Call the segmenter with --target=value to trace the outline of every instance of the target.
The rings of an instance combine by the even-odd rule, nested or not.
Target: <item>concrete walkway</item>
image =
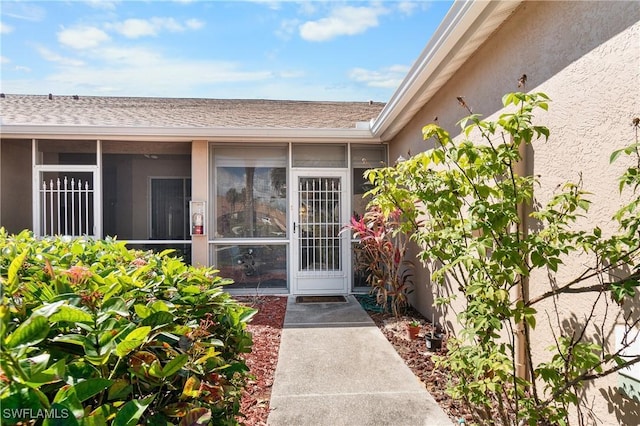
[[[428,426],[449,425],[453,423],[410,370],[353,296],[349,296],[346,303],[295,304],[295,297],[289,297],[270,405],[268,424],[272,426],[354,426],[385,425]]]

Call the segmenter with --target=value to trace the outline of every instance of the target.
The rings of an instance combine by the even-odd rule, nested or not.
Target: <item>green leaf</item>
[[[152,396],[141,400],[132,400],[126,403],[118,412],[111,426],[135,426],[142,415],[151,403],[155,397],[153,394]]]
[[[536,319],[535,315],[527,315],[526,314],[525,319],[527,323],[531,329],[535,329],[536,323]]]
[[[3,389],[2,395],[0,401],[0,405],[2,408],[2,423],[8,422],[10,424],[15,424],[14,420],[22,420],[20,416],[20,409],[26,409],[37,410],[46,408],[38,395],[38,390],[23,386],[17,383],[10,383],[8,387]]]
[[[122,400],[128,397],[133,389],[133,387],[126,378],[122,378],[115,381],[114,382],[109,389],[108,394],[108,400]]]
[[[53,402],[58,403],[72,411],[73,416],[80,418],[84,414],[84,410],[81,402],[77,396],[75,386],[71,385],[65,385],[57,392],[54,398]]]
[[[180,289],[180,293],[183,294],[199,294],[203,291],[202,290],[200,286],[193,285],[189,285]]]
[[[107,316],[116,315],[124,317],[129,317],[129,310],[126,303],[123,299],[119,298],[111,298],[102,305],[100,313]]]
[[[22,253],[13,259],[9,267],[8,272],[7,281],[9,286],[7,290],[8,293],[13,293],[19,282],[19,278],[18,273],[23,265],[29,250],[25,249]]]
[[[91,413],[87,416],[82,419],[82,426],[103,426],[108,424],[108,423],[102,409],[96,409]],[[99,407],[101,408],[105,406],[104,405]]]
[[[76,345],[82,347],[84,353],[95,353],[96,351],[95,347],[92,340],[87,336],[79,334],[68,334],[66,335],[56,336],[52,341],[54,345],[62,348],[66,351],[71,351],[66,345]]]
[[[78,425],[78,421],[69,408],[63,405],[58,403],[51,404],[51,409],[47,411],[47,418],[43,421],[43,426],[74,426]]]
[[[117,334],[117,330],[113,328],[99,334],[98,346],[101,347],[107,346],[108,344],[112,342]]]
[[[60,300],[53,303],[45,303],[40,307],[34,310],[32,314],[41,315],[47,318],[54,314],[59,310],[61,306],[68,302],[64,300]]]
[[[28,358],[20,359],[19,364],[25,374],[31,376],[40,372],[46,369],[50,359],[50,355],[46,353],[42,353],[35,356]]]
[[[610,159],[610,163],[612,163],[617,160],[618,157],[623,153],[627,154],[627,155],[631,153],[635,150],[639,148],[640,148],[640,143],[636,143],[615,151],[611,154]]]
[[[141,323],[144,326],[150,326],[154,327],[171,323],[174,321],[175,317],[172,313],[165,311],[159,311],[155,312],[144,319]]]
[[[23,323],[12,333],[8,336],[5,342],[5,347],[9,349],[34,345],[40,342],[46,338],[50,330],[50,328],[46,318],[38,315],[39,316],[32,316]]]
[[[144,319],[148,317],[151,313],[151,309],[144,305],[140,304],[136,304],[135,306],[134,304],[134,309],[137,315],[142,319]]]
[[[58,311],[49,317],[50,322],[71,322],[78,323],[93,324],[94,322],[93,316],[89,313],[78,307],[67,305],[63,305],[59,307]]]
[[[256,309],[250,308],[252,309],[248,309],[244,312],[242,314],[240,317],[240,321],[245,323],[250,321],[258,312],[258,310]]]
[[[92,379],[88,379],[78,383],[75,386],[77,398],[82,402],[83,402],[101,392],[110,386],[114,381],[102,378],[94,378]]]
[[[136,328],[125,337],[125,339],[116,346],[116,354],[120,357],[124,357],[133,350],[140,346],[151,331],[151,327],[147,326],[143,326],[145,327]]]
[[[152,303],[150,307],[153,312],[168,312],[170,311],[170,307],[168,303],[166,301],[162,300],[158,300],[153,303]]]
[[[425,125],[422,129],[423,139],[426,140],[437,134],[439,127],[435,124],[428,124],[430,125]]]
[[[26,383],[24,383],[28,386],[36,388],[44,384],[54,383],[60,381],[64,377],[66,364],[64,359],[60,359],[48,368],[47,369],[30,374]]]
[[[163,378],[162,370],[162,366],[158,360],[154,360],[151,364],[146,370],[146,374],[156,378]]]
[[[162,377],[168,377],[173,375],[179,371],[188,361],[189,357],[187,354],[181,354],[174,358],[165,365],[162,369]]]

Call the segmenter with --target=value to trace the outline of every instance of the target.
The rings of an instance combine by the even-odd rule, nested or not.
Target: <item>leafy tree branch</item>
[[[366,176],[373,185],[371,207],[385,216],[396,215],[397,231],[407,233],[420,249],[419,259],[429,267],[434,285],[453,287],[447,297],[437,297],[436,305],[454,308],[455,292],[463,297],[464,306],[456,317],[462,329],[459,336],[449,338],[448,356],[439,361],[455,375],[449,391],[470,406],[479,422],[494,424],[566,424],[571,406],[584,415],[577,395],[587,382],[628,367],[640,361],[640,355],[627,359],[620,356],[626,348],[612,352],[587,333],[587,327],[595,327],[603,340],[609,311],[618,310],[636,296],[640,271],[635,266],[640,256],[640,201],[637,190],[640,185],[640,146],[638,139],[640,120],[633,121],[636,142],[611,154],[611,163],[624,156],[633,156],[635,161],[620,177],[619,190],[631,195],[631,202],[620,206],[613,219],[619,224],[618,232],[606,238],[598,227],[588,230],[574,230],[579,219],[589,217],[590,194],[583,189],[582,179],[560,185],[549,201],[542,205],[533,197],[538,177],[518,174],[523,148],[537,140],[549,141],[550,129],[533,123],[537,110],[548,111],[550,100],[545,94],[516,92],[503,96],[504,112],[494,121],[482,120],[461,96],[457,100],[469,115],[458,122],[462,130],[456,139],[436,124],[427,124],[422,129],[424,140],[435,140],[435,146],[391,167],[369,170]],[[554,336],[555,345],[550,348],[549,361],[534,363],[532,333],[539,321],[538,305],[551,298],[558,327],[562,329],[561,314],[557,302],[561,297],[591,293],[595,295],[582,326],[573,325]],[[555,285],[556,275],[570,258],[581,255],[587,263],[580,274],[565,284]],[[539,282],[533,282],[536,296],[528,297],[530,278],[549,276],[552,286],[551,290],[541,291]],[[527,378],[518,374],[519,355],[515,347],[524,343]],[[537,225],[531,229],[524,229],[523,212],[533,206],[529,216]],[[604,315],[595,315],[604,302]],[[625,321],[636,328],[637,322]],[[527,81],[523,75],[521,86]]]

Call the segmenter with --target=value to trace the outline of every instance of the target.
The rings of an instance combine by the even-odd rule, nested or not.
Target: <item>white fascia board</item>
[[[385,133],[406,110],[408,106],[425,90],[425,85],[439,73],[444,71],[448,62],[455,57],[456,49],[461,49],[460,41],[485,13],[486,10],[506,9],[514,10],[523,0],[496,1],[476,0],[456,0],[438,28],[400,85],[371,126],[373,135],[383,140],[387,140],[396,135],[385,135]],[[428,99],[421,99],[424,104]],[[481,25],[473,30],[478,31]]]
[[[356,140],[370,142],[380,142],[372,134],[370,130],[354,128],[346,129],[293,129],[271,128],[160,128],[150,127],[100,127],[96,126],[22,125],[3,125],[0,129],[0,133],[3,138],[53,138],[86,139],[124,140],[139,141],[152,141],[156,142],[167,141],[175,142],[180,141],[188,142],[194,140],[225,141],[257,141],[261,142],[282,141],[351,141]]]

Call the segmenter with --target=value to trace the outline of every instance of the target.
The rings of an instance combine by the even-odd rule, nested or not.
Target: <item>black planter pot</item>
[[[426,342],[426,346],[429,351],[435,351],[439,350],[442,346],[442,341],[443,335],[440,333],[436,333],[434,334],[428,333],[425,338]]]

